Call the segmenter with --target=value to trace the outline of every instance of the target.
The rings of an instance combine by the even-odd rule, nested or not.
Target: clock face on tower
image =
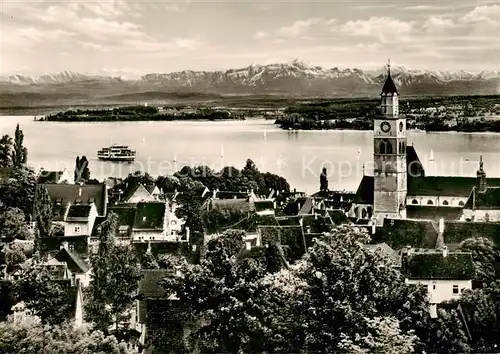
[[[387,122],[382,122],[380,126],[381,130],[385,133],[389,132],[391,128],[390,124]]]

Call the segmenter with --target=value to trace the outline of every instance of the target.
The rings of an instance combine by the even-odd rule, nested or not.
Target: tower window
[[[442,204],[445,206],[448,206],[449,204],[449,202],[445,200],[445,202],[444,200]]]
[[[418,204],[418,201],[415,199],[413,199],[412,202],[412,204]]]
[[[392,154],[393,152],[392,146],[390,142],[388,140],[384,139],[385,140],[382,140],[379,146],[379,150],[380,154]]]
[[[464,205],[463,201],[461,201],[457,204],[460,206],[464,206]]]
[[[403,122],[400,122],[399,124],[399,128],[400,132],[402,132],[404,127]]]
[[[432,200],[428,200],[427,203],[427,205],[433,205],[433,201]]]

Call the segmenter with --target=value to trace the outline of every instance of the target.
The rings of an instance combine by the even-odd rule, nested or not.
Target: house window
[[[172,225],[176,225],[177,224],[176,220],[172,220],[171,223]]]
[[[82,231],[81,230],[80,226],[75,226],[74,228],[74,232],[78,234]]]
[[[458,205],[460,206],[464,206],[464,204],[461,200]]]
[[[459,294],[459,289],[458,285],[453,285],[453,294]]]
[[[151,235],[150,240],[154,240],[154,237],[152,236]]]
[[[433,290],[437,289],[436,288],[436,285],[434,283],[433,285]]]
[[[399,128],[400,132],[402,132],[404,127],[403,122],[400,122],[399,124]]]
[[[449,205],[448,201],[445,200],[445,202],[444,200],[442,204],[445,206],[448,206]]]
[[[418,204],[418,202],[415,198],[413,201],[412,199],[412,204]]]
[[[433,205],[433,204],[432,200],[428,200],[427,205]]]
[[[70,251],[74,251],[74,247],[75,248],[73,244],[71,244],[70,243],[69,248]]]

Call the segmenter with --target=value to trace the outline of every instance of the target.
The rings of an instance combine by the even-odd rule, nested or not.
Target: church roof
[[[407,162],[407,171],[409,176],[416,177],[424,177],[425,173],[424,168],[422,164],[414,147],[412,146],[407,146],[406,148]]]
[[[474,188],[469,198],[464,207],[464,209],[483,210],[500,210],[500,187],[488,187],[485,192],[478,192],[476,188]]]
[[[406,218],[410,219],[435,220],[436,221],[442,218],[445,220],[459,220],[462,215],[463,211],[462,207],[443,207],[429,206],[411,205],[412,204],[406,206]]]
[[[373,205],[374,197],[374,176],[363,176],[363,177],[359,185],[353,202],[357,204],[368,204]]]
[[[383,87],[382,90],[381,95],[386,94],[398,94],[398,92],[395,84],[389,72]]]
[[[469,197],[473,188],[476,184],[476,177],[441,176],[428,176],[424,177],[408,177],[408,190],[407,194],[410,196],[440,196],[463,197]],[[491,186],[500,187],[500,178],[487,178],[487,184]]]

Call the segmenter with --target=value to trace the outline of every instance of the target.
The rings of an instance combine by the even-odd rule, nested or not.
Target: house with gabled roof
[[[463,291],[472,289],[472,282],[475,275],[475,269],[471,252],[450,252],[445,244],[438,244],[438,249],[414,249],[410,247],[402,249],[401,267],[407,284],[418,284],[426,287],[429,294],[429,300],[431,317],[437,317],[436,305],[448,301],[458,298]]]
[[[141,183],[130,183],[125,189],[120,199],[120,203],[135,204],[141,202],[153,202],[158,201],[161,194],[157,186],[153,185],[146,185],[146,186]]]
[[[91,269],[89,263],[80,256],[70,247],[68,243],[64,243],[60,250],[56,253],[47,257],[42,263],[43,266],[51,269],[51,272],[57,280],[68,279],[74,285],[80,282],[81,286],[86,287],[89,285],[91,276]]]
[[[168,208],[166,203],[162,202],[141,202],[136,205],[133,225],[132,228],[131,238],[132,242],[163,242],[167,241],[168,217]]]

